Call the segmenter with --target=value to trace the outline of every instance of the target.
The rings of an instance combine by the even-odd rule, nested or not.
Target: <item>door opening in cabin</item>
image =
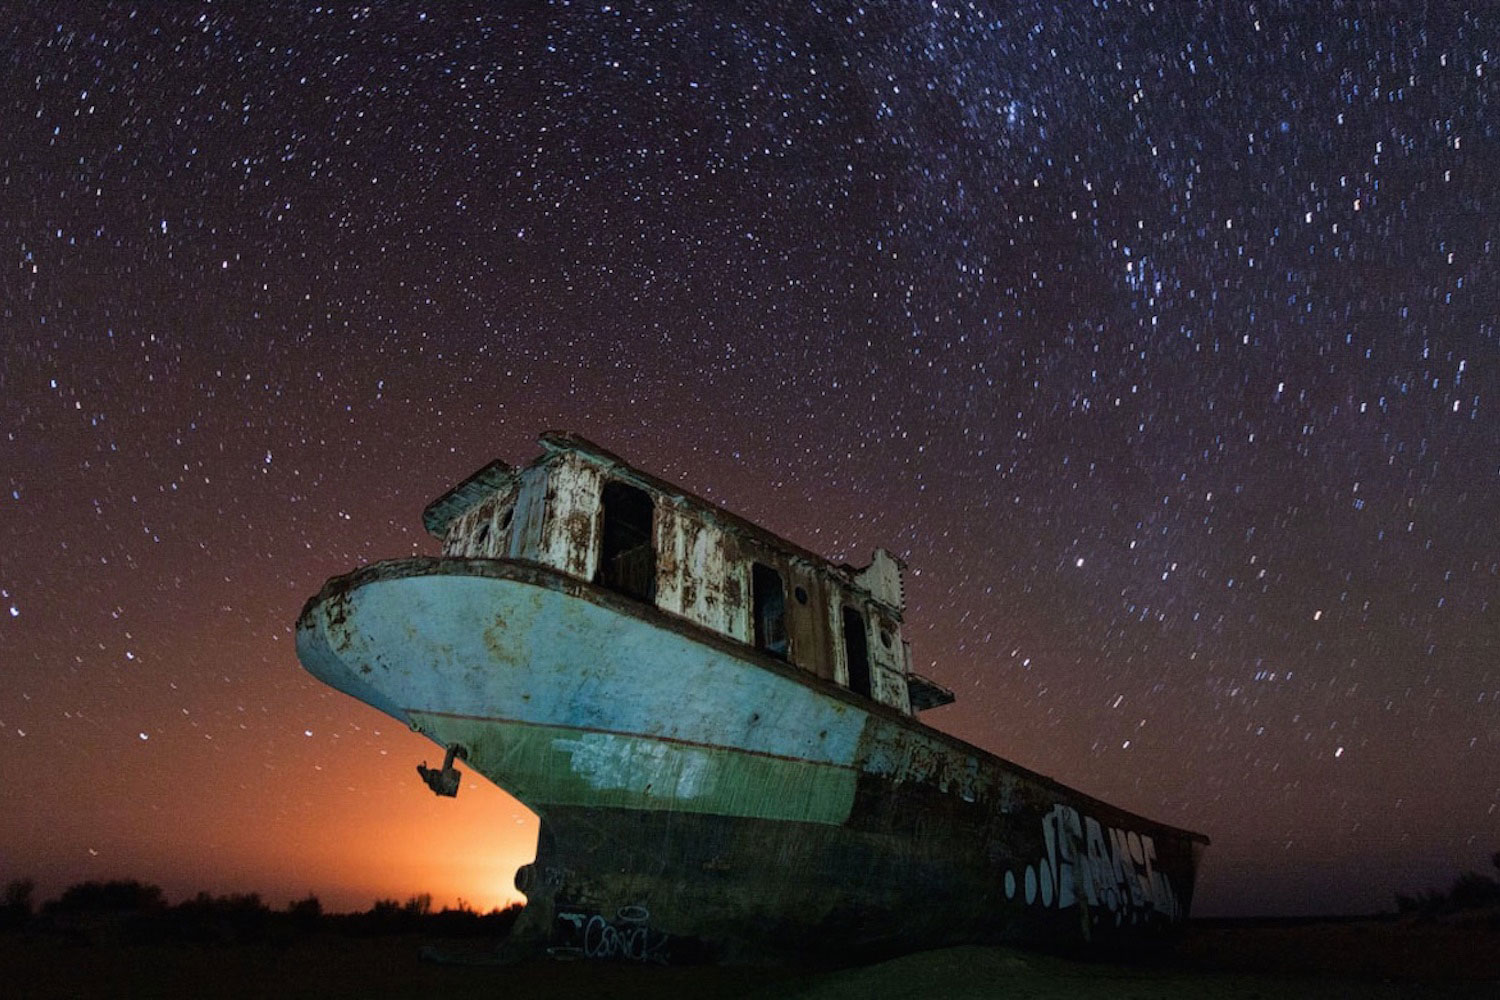
[[[652,601],[655,595],[654,506],[652,499],[645,491],[622,482],[608,482],[603,487],[601,499],[602,510],[601,553],[596,582],[606,587],[643,600]]]
[[[788,635],[785,616],[785,592],[781,576],[775,569],[755,562],[752,567],[752,577],[754,640],[756,647],[784,660],[788,657]]]
[[[868,698],[871,694],[871,685],[866,624],[863,614],[846,605],[843,609],[843,634],[849,689]]]

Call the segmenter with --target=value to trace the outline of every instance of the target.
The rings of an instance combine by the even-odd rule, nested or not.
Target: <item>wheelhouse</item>
[[[911,671],[910,650],[901,633],[904,601],[900,559],[880,548],[866,567],[838,566],[701,498],[629,466],[614,455],[572,434],[543,435],[544,454],[523,469],[492,462],[432,503],[423,514],[427,530],[442,541],[445,556],[534,562],[650,605],[834,684],[908,714],[951,702],[953,693]]]

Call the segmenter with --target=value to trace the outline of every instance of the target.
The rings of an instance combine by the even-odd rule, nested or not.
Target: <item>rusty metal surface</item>
[[[1010,942],[1129,950],[1170,932],[1188,916],[1201,845],[1194,837],[1154,825],[1147,829],[1116,809],[1001,766],[980,752],[924,740],[903,720],[904,735],[892,729],[870,735],[869,754],[896,753],[901,762],[887,774],[862,770],[850,818],[837,825],[788,824],[714,815],[569,806],[541,809],[542,831],[536,861],[517,876],[530,901],[527,928],[539,947],[567,949],[584,945],[575,932],[584,921],[614,926],[620,914],[655,961],[837,952],[852,960],[960,943]]]
[[[860,592],[863,597],[887,605],[889,611],[899,616],[904,606],[899,579],[900,560],[885,550],[877,550],[870,565],[877,566],[886,558],[895,564],[897,575],[895,590],[896,603],[887,602],[890,593],[875,595],[868,589],[874,579],[887,573],[883,569],[859,579],[860,569],[833,565],[821,555],[777,535],[755,523],[678,485],[631,466],[617,455],[577,435],[565,432],[546,432],[539,438],[546,452],[538,462],[547,463],[563,458],[588,464],[598,469],[604,476],[622,480],[672,502],[679,502],[700,511],[723,528],[726,533],[755,540],[758,545],[786,553],[789,557],[804,560],[844,579],[848,586]]]
[[[574,933],[582,920],[614,924],[622,913],[658,961],[831,953],[853,960],[959,943],[1000,942],[1129,948],[1169,932],[1186,917],[1197,863],[1194,845],[1182,837],[1131,832],[1017,778],[1004,801],[981,803],[942,793],[932,781],[895,781],[865,775],[849,822],[839,825],[788,824],[713,815],[572,807],[544,808],[537,859],[518,875],[518,886],[529,896],[528,929],[539,947],[564,949],[582,944]]]
[[[507,556],[517,494],[516,483],[513,477],[501,487],[488,493],[451,521],[444,539],[444,555],[472,558],[503,558]]]
[[[547,831],[532,871],[528,922],[539,946],[576,947],[576,921],[659,935],[655,955],[671,955],[665,941],[702,953],[794,949],[814,936],[861,953],[975,940],[1067,941],[1129,939],[1179,922],[1190,903],[1199,837],[1117,809],[921,724],[898,709],[870,701],[692,622],[546,567],[487,559],[414,559],[381,564],[332,582],[306,609],[298,630],[298,653],[325,678],[340,664],[339,686],[417,725],[442,746],[464,745],[474,768],[536,809]],[[590,613],[523,624],[517,611],[535,605],[531,592],[556,594]],[[517,596],[486,614],[482,590],[457,601],[464,580],[518,583]],[[451,700],[527,717],[512,721],[430,711]],[[840,723],[842,750],[819,739],[810,711]],[[763,743],[762,712],[791,743]],[[572,657],[541,655],[547,641],[590,652]],[[395,590],[379,605],[366,596],[427,580],[440,589]],[[656,638],[637,642],[619,627],[628,621]],[[700,679],[693,676],[695,657],[718,664]],[[483,654],[465,652],[464,634],[473,630]],[[794,805],[801,822],[764,810]],[[756,749],[795,745],[785,757]],[[618,923],[620,912],[651,919]],[[821,773],[835,783],[810,784]]]
[[[436,792],[457,791],[450,759],[461,747],[471,766],[539,812],[543,824],[536,863],[522,871],[530,903],[517,933],[561,953],[652,961],[838,946],[869,954],[970,941],[1134,941],[1185,919],[1204,837],[1121,810],[920,723],[914,712],[952,700],[952,692],[910,673],[900,560],[881,548],[866,567],[836,566],[575,436],[547,435],[544,456],[516,473],[495,462],[429,506],[429,522],[444,529],[444,558],[391,560],[330,581],[304,608],[297,630],[298,655],[313,674],[420,730],[451,752],[443,769],[418,769]],[[633,589],[600,568],[604,485],[617,480],[645,492],[651,501],[652,557]],[[870,678],[869,697],[850,691],[842,613],[846,605],[862,617]],[[773,578],[757,562],[780,576],[785,608],[778,618]]]
[[[744,640],[749,636],[748,608],[743,599],[749,588],[739,578],[745,574],[727,555],[725,534],[715,526],[708,524],[700,514],[685,506],[668,502],[658,502],[656,516],[657,583],[656,602],[663,610],[679,615],[721,634]]]
[[[509,471],[487,495],[473,485],[484,480],[480,473],[443,499],[449,517],[445,556],[531,559],[587,581],[598,574],[602,484],[613,477],[638,485],[653,497],[656,561],[655,602],[661,609],[731,638],[751,642],[750,565],[757,561],[777,571],[785,587],[785,625],[789,637],[788,661],[821,678],[846,683],[838,609],[846,603],[860,607],[869,626],[871,698],[911,714],[901,630],[902,593],[900,561],[881,548],[863,571],[833,566],[695,496],[633,470],[601,450],[554,436],[544,457],[518,474]],[[455,514],[456,496],[470,505]]]
[[[547,486],[547,515],[539,561],[583,579],[592,579],[598,567],[599,547],[597,524],[600,513],[600,489],[604,476],[600,469],[575,455],[565,455],[551,463]]]
[[[930,804],[897,792],[895,802],[907,808],[884,811],[885,824],[812,827],[706,815],[564,807],[544,813],[537,858],[518,875],[517,884],[530,900],[519,935],[530,934],[539,948],[568,948],[581,944],[573,933],[584,920],[614,924],[622,913],[649,941],[656,960],[739,959],[780,955],[839,954],[849,961],[954,944],[1007,942],[1126,948],[1169,933],[1179,922],[1188,902],[1162,893],[1167,880],[1191,885],[1194,858],[1178,844],[1153,844],[1148,873],[1146,838],[1138,838],[1138,859],[1107,830],[1098,823],[1081,824],[1101,831],[1092,854],[1078,851],[1061,860],[1047,837],[1061,815],[1065,826],[1076,813],[1064,805],[1039,814],[1026,808],[1013,814],[1006,830],[913,808]],[[890,791],[871,784],[869,794],[882,798]]]
[[[837,652],[829,617],[824,610],[838,602],[836,585],[807,561],[793,557],[786,560],[784,578],[790,591],[787,604],[788,628],[790,632],[793,662],[824,680],[836,680],[835,664]],[[807,596],[805,602],[798,593],[799,587]]]
[[[528,586],[558,591],[591,603],[616,615],[634,618],[695,643],[738,659],[757,670],[778,674],[887,727],[906,729],[928,743],[945,747],[947,751],[997,767],[1011,779],[1032,782],[1049,794],[1066,796],[1081,807],[1129,822],[1133,827],[1207,843],[1206,836],[1120,809],[929,726],[892,707],[860,697],[839,684],[829,682],[674,615],[540,565],[504,561],[415,557],[379,562],[331,580],[305,604],[298,623],[298,654],[304,655],[304,634],[327,633],[316,641],[326,644],[329,656],[338,656],[347,648],[340,639],[352,593],[373,583],[429,576],[475,577],[522,581]],[[339,667],[351,679],[369,676],[359,663]],[[394,666],[398,659],[386,656],[384,663],[396,669],[423,669],[421,664]],[[898,770],[885,756],[878,769],[883,773]]]

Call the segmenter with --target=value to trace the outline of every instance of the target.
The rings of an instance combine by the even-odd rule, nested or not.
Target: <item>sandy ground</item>
[[[1368,922],[1326,924],[1192,927],[1171,954],[1146,966],[1083,962],[1001,948],[964,947],[918,954],[863,968],[817,973],[761,968],[669,968],[575,961],[538,960],[508,967],[432,965],[417,958],[423,939],[315,937],[282,945],[79,945],[48,938],[0,935],[0,994],[16,997],[440,997],[444,1000],[507,997],[737,997],[827,1000],[895,998],[1135,998],[1141,1000],[1354,997],[1363,1000],[1427,997],[1500,998],[1500,923],[1493,918],[1456,923]]]

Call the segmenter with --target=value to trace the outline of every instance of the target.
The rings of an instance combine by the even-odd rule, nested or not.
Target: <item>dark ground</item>
[[[70,943],[50,934],[0,934],[0,994],[15,997],[440,997],[447,999],[514,997],[780,997],[828,1000],[880,998],[1235,998],[1357,997],[1361,1000],[1426,997],[1500,997],[1500,912],[1455,918],[1313,922],[1194,923],[1170,953],[1149,964],[1131,965],[1074,961],[1002,948],[967,947],[924,953],[862,968],[818,973],[759,967],[675,968],[578,961],[537,960],[509,967],[436,965],[420,961],[417,951],[432,938],[414,936],[361,938],[322,933],[279,944],[150,944]]]

